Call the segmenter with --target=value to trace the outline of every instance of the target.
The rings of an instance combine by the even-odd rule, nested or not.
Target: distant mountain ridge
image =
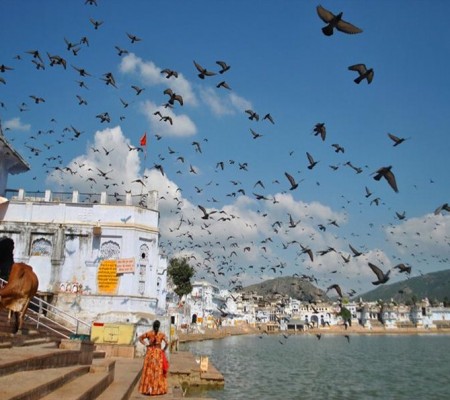
[[[297,277],[279,277],[245,287],[240,292],[247,293],[253,293],[269,298],[274,297],[278,294],[307,302],[324,301],[328,301],[329,299],[324,291],[314,286],[310,281]]]
[[[396,283],[380,285],[375,289],[365,293],[355,295],[353,299],[368,301],[388,301],[393,300],[400,303],[410,303],[416,300],[427,298],[432,302],[450,302],[450,269],[441,271],[433,272],[416,277],[408,278],[405,274],[405,279]],[[278,294],[307,302],[324,301],[330,300],[325,291],[316,287],[310,282],[304,279],[297,277],[279,277],[256,284],[251,285],[243,288],[240,292],[247,293],[254,293],[269,298],[274,297]]]
[[[450,301],[450,269],[446,270],[426,274],[416,277],[408,278],[396,283],[381,285],[375,289],[357,296],[366,301],[376,301],[380,299],[386,301],[392,300],[403,303],[411,302],[414,296],[417,301],[427,297],[431,302],[436,301]]]

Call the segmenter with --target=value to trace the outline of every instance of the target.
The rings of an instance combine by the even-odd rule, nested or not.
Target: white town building
[[[84,321],[89,322],[105,319],[117,320],[123,318],[128,322],[135,322],[153,315],[165,315],[166,298],[167,260],[159,254],[159,217],[157,192],[153,191],[136,196],[129,194],[118,196],[107,195],[106,191],[98,194],[58,193],[48,191],[31,194],[22,189],[16,190],[7,189],[8,175],[27,171],[30,167],[11,147],[0,130],[0,237],[14,240],[14,262],[23,262],[32,266],[39,279],[38,293],[54,305]]]

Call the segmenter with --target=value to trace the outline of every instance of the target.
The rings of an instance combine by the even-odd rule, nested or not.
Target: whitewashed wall
[[[125,311],[129,312],[162,313],[165,307],[167,260],[159,254],[158,233],[159,215],[158,210],[131,205],[88,204],[64,202],[59,203],[54,200],[51,193],[46,193],[43,199],[10,199],[1,221],[0,235],[12,238],[15,242],[14,257],[16,262],[25,262],[31,265],[39,278],[39,291],[58,295],[55,302],[72,314],[82,315],[86,318],[92,318],[107,311]],[[100,263],[105,259],[130,259],[134,257],[134,271],[118,274],[117,291],[111,295],[99,292],[97,274]],[[101,235],[94,235],[94,227],[101,227]]]

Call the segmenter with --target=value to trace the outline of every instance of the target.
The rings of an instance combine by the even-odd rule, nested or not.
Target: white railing
[[[36,296],[31,299],[26,318],[36,323],[36,328],[43,327],[65,338],[70,338],[75,335],[79,335],[81,331],[90,336],[91,325],[90,324],[71,315],[42,299]],[[0,278],[0,288],[8,282]]]

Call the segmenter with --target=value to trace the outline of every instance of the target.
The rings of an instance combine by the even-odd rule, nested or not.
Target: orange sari
[[[167,379],[167,371],[163,371],[163,359],[165,356],[164,352],[161,347],[162,342],[168,343],[166,336],[160,332],[156,333],[153,331],[148,331],[140,337],[147,339],[149,343],[145,356],[142,374],[139,386],[139,391],[141,394],[152,395],[159,395],[167,393],[168,388]]]

